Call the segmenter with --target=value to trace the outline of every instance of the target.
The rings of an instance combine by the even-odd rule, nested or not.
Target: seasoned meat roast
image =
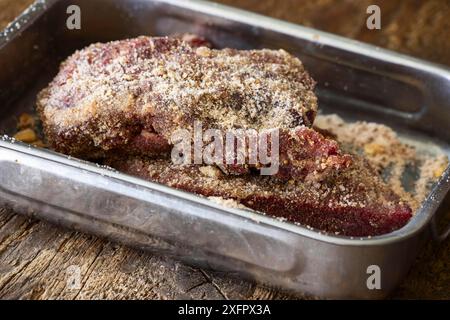
[[[368,166],[364,160],[358,160],[352,165],[337,176],[331,176],[319,183],[309,181],[305,182],[293,181],[286,183],[268,176],[249,175],[235,176],[226,175],[214,166],[181,166],[172,164],[170,160],[160,160],[137,158],[125,159],[108,159],[107,164],[123,172],[186,191],[206,196],[221,197],[225,199],[232,199],[249,208],[320,230],[341,235],[354,236],[363,236],[385,234],[400,228],[406,224],[411,217],[411,210],[407,204],[401,201],[399,197],[384,184],[381,180]]]
[[[282,50],[258,50],[242,51],[231,49],[215,50],[204,46],[198,47],[193,39],[187,42],[177,38],[162,38],[140,37],[133,39],[92,45],[74,54],[63,63],[57,76],[38,96],[37,107],[43,121],[46,136],[52,148],[60,152],[80,157],[96,158],[113,153],[151,155],[170,150],[169,143],[172,134],[180,128],[191,129],[195,121],[201,121],[204,127],[226,130],[233,128],[250,128],[258,130],[266,128],[293,128],[303,125],[311,126],[317,111],[317,99],[313,91],[314,82],[298,59]]]
[[[38,96],[37,106],[49,145],[56,151],[86,159],[101,161],[121,171],[176,188],[201,195],[232,199],[249,208],[324,231],[351,236],[367,236],[388,233],[405,225],[412,215],[410,207],[384,183],[380,177],[361,156],[345,153],[331,136],[312,127],[317,111],[317,99],[314,93],[315,83],[298,59],[283,50],[258,50],[212,49],[205,39],[190,35],[174,37],[145,37],[92,45],[75,53],[63,63],[57,76]],[[176,164],[171,158],[176,145],[173,136],[180,129],[191,131],[196,128],[197,123],[201,123],[203,132],[208,129],[218,129],[222,132],[233,132],[237,130],[276,131],[278,144],[270,143],[267,151],[271,155],[277,154],[277,170],[274,175],[261,176],[262,169],[274,162],[240,163],[233,158],[231,163],[225,161],[227,153],[214,164]],[[244,140],[244,157],[247,161],[252,153],[248,136]],[[233,142],[232,151],[238,156],[237,143]],[[178,153],[185,156],[194,152],[190,149]]]

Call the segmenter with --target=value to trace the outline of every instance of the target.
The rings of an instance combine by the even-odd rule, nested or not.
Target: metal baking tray
[[[204,198],[145,181],[93,164],[4,138],[0,142],[0,206],[6,205],[21,213],[101,236],[160,254],[169,255],[195,265],[226,270],[254,280],[296,293],[329,298],[382,298],[388,296],[406,274],[425,240],[432,235],[443,240],[448,233],[437,235],[435,212],[450,187],[450,167],[446,170],[410,223],[401,229],[386,235],[360,239],[328,235],[248,211],[223,207]],[[56,73],[59,62],[74,51],[90,43],[145,35],[167,35],[183,32],[197,33],[211,40],[217,47],[252,48],[282,48],[300,57],[319,85],[317,90],[321,109],[349,118],[376,121],[390,125],[409,138],[428,142],[448,150],[447,143],[450,139],[450,74],[449,69],[343,38],[243,11],[201,1],[97,0],[82,0],[75,2],[81,9],[81,30],[66,29],[67,8],[73,1],[38,1],[5,30],[0,37],[0,133],[13,134],[18,114],[34,110],[36,93],[48,83]],[[380,267],[381,289],[369,289],[367,284],[372,264]]]

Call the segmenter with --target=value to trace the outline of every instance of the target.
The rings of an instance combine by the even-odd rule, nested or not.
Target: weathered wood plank
[[[28,6],[35,1],[33,0],[0,0],[0,29],[3,29],[10,22]]]
[[[285,294],[253,284],[247,281],[229,277],[223,273],[190,267],[176,261],[112,243],[102,239],[50,225],[46,223],[28,219],[19,215],[0,209],[0,298],[20,299],[277,299],[294,298]],[[427,298],[450,299],[450,240],[440,246],[430,243],[407,278],[394,295],[397,298]],[[79,266],[81,276],[80,287],[71,288],[70,283],[70,266]]]
[[[173,260],[119,245],[91,236],[53,226],[43,222],[28,219],[0,208],[0,298],[55,299],[203,299],[231,299],[267,297],[271,298],[284,296],[271,290],[258,287],[247,281],[227,277],[222,273],[193,268]],[[79,267],[81,276],[80,287],[74,288],[70,286],[71,266]]]

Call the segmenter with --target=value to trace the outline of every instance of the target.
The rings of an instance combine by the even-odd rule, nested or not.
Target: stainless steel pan
[[[203,198],[135,178],[92,164],[13,141],[6,137],[0,141],[0,205],[8,205],[16,211],[165,255],[169,255],[197,265],[236,271],[251,279],[295,292],[330,298],[382,298],[389,294],[403,278],[414,260],[424,240],[433,234],[442,240],[448,233],[438,234],[435,227],[435,212],[450,187],[450,168],[447,169],[411,222],[398,231],[378,237],[359,239],[327,235],[251,212],[223,207]],[[318,92],[321,109],[339,114],[350,119],[362,119],[382,122],[392,126],[409,138],[439,146],[447,150],[450,139],[450,73],[448,69],[346,39],[250,13],[201,1],[98,0],[94,1],[82,0],[75,2],[81,9],[81,30],[66,29],[67,8],[73,1],[39,1],[13,23],[0,37],[0,132],[12,134],[19,113],[33,110],[36,94],[56,74],[58,63],[74,50],[96,41],[105,41],[143,35],[165,35],[183,32],[194,32],[206,37],[219,47],[252,48],[283,48],[299,56],[319,84]],[[381,289],[369,289],[367,284],[372,264],[380,267]]]

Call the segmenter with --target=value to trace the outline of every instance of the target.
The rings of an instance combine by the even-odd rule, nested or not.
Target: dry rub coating
[[[353,160],[353,156],[342,152],[338,143],[334,140],[325,137],[320,133],[310,128],[302,126],[294,129],[278,130],[278,150],[273,150],[271,143],[271,133],[267,134],[268,148],[268,155],[278,153],[276,173],[271,176],[284,181],[294,180],[305,181],[321,181],[331,174],[336,174],[344,170],[350,166]],[[222,148],[223,154],[222,165],[218,165],[224,173],[238,175],[256,173],[261,174],[260,169],[263,167],[273,167],[274,163],[264,164],[259,161],[251,165],[246,164],[254,163],[249,160],[251,154],[258,154],[258,149],[255,141],[258,137],[253,136],[253,142],[250,142],[250,137],[246,136],[241,141],[245,146],[242,158],[245,158],[245,165],[241,165],[238,158],[239,151],[236,144],[234,149],[231,153],[235,163],[226,162],[227,153],[226,148]],[[221,145],[226,145],[223,141]]]
[[[239,203],[255,210],[266,213],[272,216],[279,217],[324,231],[350,236],[372,236],[391,232],[404,226],[411,217],[411,210],[407,204],[401,201],[397,195],[388,188],[363,160],[355,159],[354,163],[343,172],[337,175],[331,173],[322,183],[293,181],[286,183],[268,176],[249,175],[237,176],[224,175],[220,170],[212,166],[181,166],[172,164],[169,160],[154,160],[138,158],[108,160],[107,164],[123,172],[172,187],[206,196],[212,196],[235,200]]]
[[[213,50],[204,39],[183,36],[170,38],[142,37],[103,44],[94,44],[74,54],[63,63],[57,76],[38,96],[37,106],[49,144],[56,151],[86,159],[106,158],[108,164],[121,171],[176,188],[206,196],[213,196],[234,200],[252,209],[325,231],[352,236],[364,236],[388,233],[405,225],[411,216],[411,210],[380,178],[365,161],[356,156],[343,153],[336,142],[327,134],[310,128],[317,112],[317,99],[313,92],[314,83],[299,60],[282,50],[259,50],[241,51],[233,49]],[[169,158],[172,150],[172,134],[181,129],[192,130],[196,121],[200,121],[204,129],[234,130],[239,129],[279,129],[279,170],[275,176],[262,176],[255,173],[262,165],[247,166],[238,163],[215,166],[193,165],[182,166],[173,164]]]
[[[134,39],[117,41],[104,44],[94,44],[75,53],[63,63],[57,76],[38,96],[37,107],[44,125],[45,134],[51,147],[60,152],[83,158],[98,158],[112,153],[121,154],[157,155],[170,151],[169,140],[173,132],[179,128],[190,129],[195,121],[202,121],[203,127],[212,129],[251,128],[258,130],[265,128],[292,128],[311,125],[317,110],[317,99],[313,92],[314,82],[298,59],[282,50],[257,50],[241,51],[233,49],[214,50],[204,46],[198,47],[198,41],[185,41],[175,38],[138,37]]]

